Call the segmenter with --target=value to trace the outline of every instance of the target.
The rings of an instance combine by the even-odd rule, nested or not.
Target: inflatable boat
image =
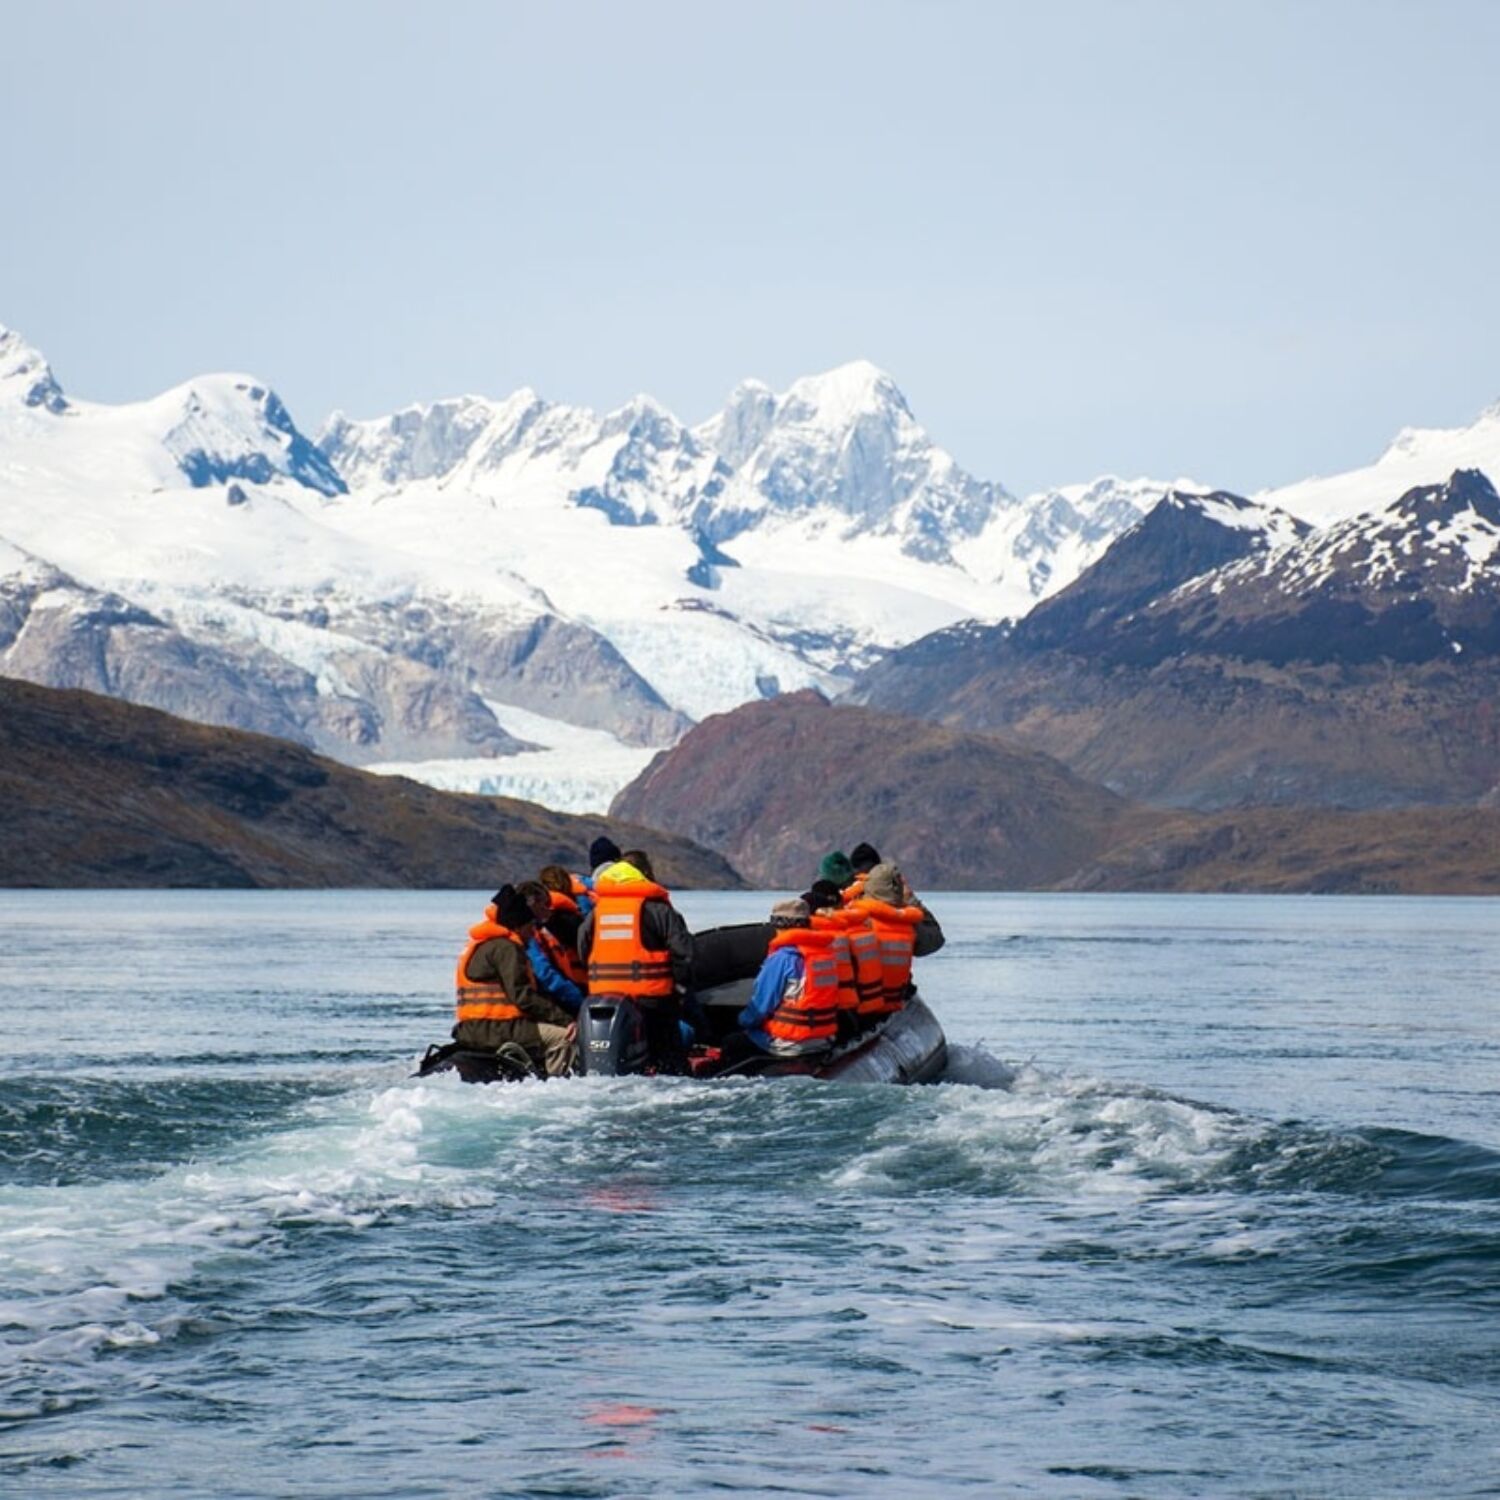
[[[744,924],[695,934],[693,1023],[695,1039],[687,1054],[687,1072],[696,1078],[809,1076],[847,1082],[912,1084],[936,1081],[946,1068],[947,1046],[941,1024],[914,991],[899,1011],[816,1056],[791,1058],[757,1053],[752,1056],[723,1044],[738,1028],[737,1018],[748,999],[774,929],[764,924]],[[577,1018],[580,1071],[592,1076],[622,1076],[652,1072],[639,1008],[628,998],[604,995],[586,997]],[[523,1050],[509,1046],[496,1053],[451,1044],[430,1046],[416,1071],[421,1077],[452,1070],[466,1082],[488,1083],[533,1077],[535,1070]]]

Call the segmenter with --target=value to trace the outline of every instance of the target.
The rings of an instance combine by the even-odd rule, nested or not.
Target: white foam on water
[[[1229,1113],[1115,1084],[1002,1063],[977,1049],[957,1049],[960,1074],[985,1083],[904,1090],[843,1087],[809,1081],[589,1079],[472,1089],[450,1075],[418,1082],[381,1070],[344,1094],[309,1099],[278,1130],[146,1180],[0,1189],[0,1367],[85,1359],[104,1347],[128,1347],[170,1337],[182,1320],[171,1293],[211,1260],[262,1253],[303,1226],[333,1226],[359,1235],[410,1209],[524,1213],[540,1182],[583,1193],[600,1211],[635,1211],[651,1194],[680,1186],[675,1153],[685,1138],[733,1163],[746,1160],[747,1146],[817,1138],[830,1154],[807,1156],[808,1183],[856,1195],[908,1197],[926,1191],[1049,1194],[1082,1216],[1109,1202],[1207,1189],[1230,1153],[1268,1127]],[[1217,1238],[1208,1252],[1228,1259],[1275,1250],[1220,1214],[1215,1223],[1184,1224],[1184,1239]]]
[[[688,1080],[586,1079],[474,1089],[451,1075],[418,1082],[384,1073],[343,1094],[308,1100],[281,1130],[148,1179],[0,1188],[0,1377],[19,1364],[87,1358],[102,1347],[153,1342],[179,1326],[170,1291],[212,1258],[259,1251],[300,1226],[336,1226],[359,1234],[406,1210],[499,1209],[532,1195],[536,1182],[593,1164],[604,1138],[635,1172],[663,1167],[645,1143],[650,1136],[669,1143],[680,1128],[722,1133],[745,1100],[770,1096],[747,1080],[705,1085]],[[674,1114],[692,1115],[691,1125],[677,1126]]]
[[[295,1226],[324,1223],[362,1232],[393,1212],[416,1207],[467,1208],[494,1204],[505,1180],[432,1159],[423,1149],[431,1141],[450,1147],[466,1133],[490,1136],[490,1154],[503,1152],[510,1136],[523,1143],[529,1122],[550,1099],[543,1084],[480,1091],[444,1080],[442,1084],[384,1087],[309,1102],[287,1128],[206,1162],[186,1164],[149,1179],[61,1186],[9,1187],[0,1193],[0,1373],[19,1362],[82,1357],[105,1345],[136,1344],[160,1338],[142,1307],[161,1302],[208,1257],[250,1251]]]
[[[930,1091],[934,1106],[917,1118],[905,1112],[885,1118],[874,1130],[870,1147],[833,1172],[834,1186],[882,1191],[925,1186],[1058,1193],[1074,1198],[1134,1196],[1197,1189],[1212,1182],[1232,1155],[1268,1127],[1229,1112],[1092,1077],[1051,1074],[1028,1065],[1012,1068],[974,1048],[959,1058],[958,1076],[991,1079],[978,1087],[945,1087]]]

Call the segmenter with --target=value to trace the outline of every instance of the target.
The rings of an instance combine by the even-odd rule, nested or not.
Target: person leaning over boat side
[[[915,935],[914,956],[923,958],[938,951],[945,945],[945,937],[939,924],[929,909],[915,894],[903,875],[904,898],[896,904],[921,908],[922,916]],[[856,874],[843,890],[843,899],[847,905],[862,895],[871,870],[883,863],[879,854],[871,844],[864,842],[856,845],[849,859]]]
[[[923,917],[923,909],[908,901],[910,889],[895,864],[884,863],[876,866],[869,872],[861,894],[848,904],[847,910],[868,919],[879,942],[882,970],[882,998],[876,1014],[887,1014],[900,1009],[911,990],[911,971],[915,948],[916,931]]]
[[[485,909],[485,919],[470,929],[468,942],[458,960],[455,979],[457,1016],[452,1035],[463,1046],[493,1052],[508,1043],[518,1044],[551,1078],[571,1072],[577,1059],[571,1018],[537,988],[525,951],[533,920],[531,908],[511,884],[505,884]]]
[[[538,989],[575,1020],[585,992],[577,977],[583,970],[575,953],[565,947],[558,934],[549,928],[554,894],[538,881],[526,881],[517,886],[517,891],[527,903],[533,918],[532,932],[526,943],[526,952]],[[576,926],[573,939],[576,945]]]
[[[686,1070],[685,1047],[681,1026],[683,999],[692,985],[693,939],[681,915],[672,906],[668,892],[656,882],[648,854],[634,849],[598,873],[594,882],[595,907],[580,926],[578,950],[588,964],[588,992],[596,996],[618,995],[633,999],[642,1013],[648,1050],[659,1071],[681,1072]]]
[[[806,901],[795,898],[777,903],[770,913],[770,923],[777,930],[758,974],[750,1000],[737,1017],[744,1037],[755,1050],[777,1057],[803,1057],[823,1054],[833,1045],[837,1032],[839,985],[834,932],[814,930]],[[752,1055],[736,1043],[729,1048],[729,1055]]]

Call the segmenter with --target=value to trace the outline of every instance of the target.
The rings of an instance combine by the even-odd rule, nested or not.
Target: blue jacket
[[[571,1015],[576,1016],[584,998],[583,991],[554,965],[540,942],[534,936],[527,941],[526,951],[538,988],[547,996]]]
[[[775,1051],[774,1040],[763,1026],[779,1006],[789,985],[802,977],[804,966],[802,955],[792,946],[773,951],[764,961],[758,974],[750,1000],[738,1015],[738,1023],[755,1045],[766,1051]]]

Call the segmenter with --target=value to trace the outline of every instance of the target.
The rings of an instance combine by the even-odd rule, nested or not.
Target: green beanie
[[[836,850],[824,856],[819,864],[819,878],[829,880],[842,889],[852,882],[855,872],[849,859],[844,852]]]

